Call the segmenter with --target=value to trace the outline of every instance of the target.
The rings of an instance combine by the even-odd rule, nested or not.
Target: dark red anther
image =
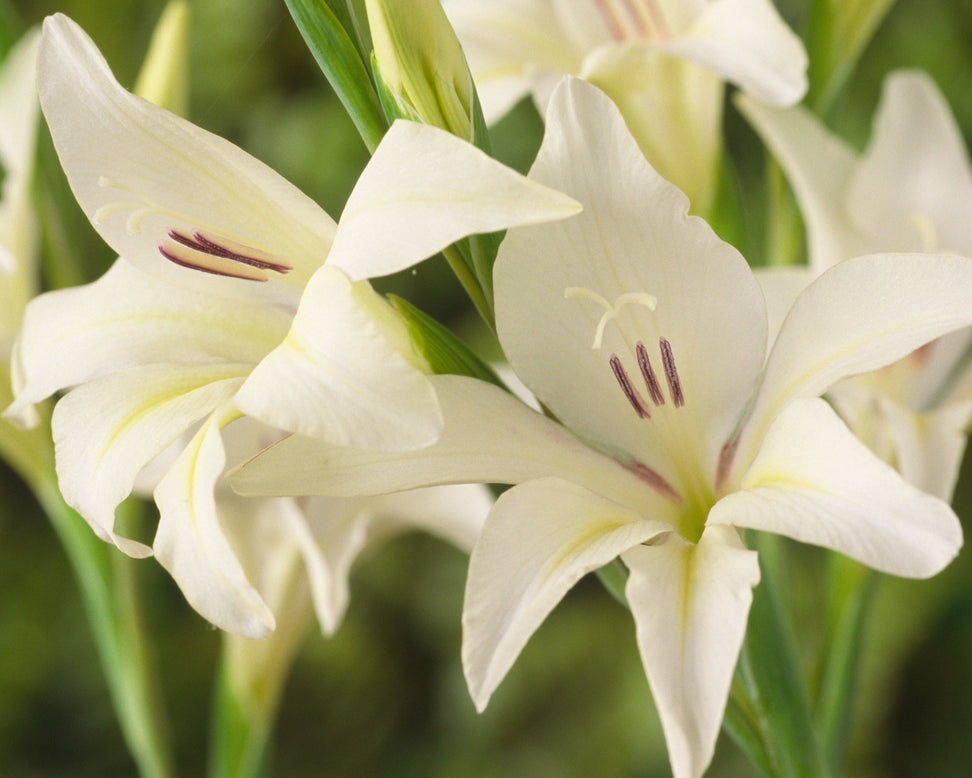
[[[609,361],[613,373],[625,396],[640,418],[650,418],[650,413],[642,398],[632,384],[628,375],[616,354],[612,354]]]

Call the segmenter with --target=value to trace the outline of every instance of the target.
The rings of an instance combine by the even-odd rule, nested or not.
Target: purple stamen
[[[209,254],[237,261],[257,268],[271,270],[281,273],[286,273],[293,268],[285,264],[272,262],[235,252],[214,242],[198,231],[194,231],[192,241],[173,230],[169,234],[173,239]]]
[[[643,343],[639,341],[636,345],[636,357],[651,398],[656,407],[657,406],[664,404],[665,400],[652,367],[651,367],[647,351]]]
[[[650,413],[642,398],[632,384],[629,377],[616,354],[612,354],[609,361],[613,373],[625,396],[640,418],[650,418]]]
[[[668,383],[673,404],[677,407],[682,407],[685,401],[681,387],[670,342],[664,338],[660,338],[659,341],[666,378]]]
[[[166,249],[165,245],[160,243],[158,246],[159,251],[164,257],[178,266],[210,274],[224,276],[228,276],[228,274],[224,273],[219,270],[191,263],[179,258]],[[185,245],[192,245],[183,243],[178,237],[173,237],[176,241]]]

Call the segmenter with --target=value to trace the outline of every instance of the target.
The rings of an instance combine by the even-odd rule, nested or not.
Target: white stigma
[[[568,299],[581,298],[593,301],[602,306],[605,310],[596,327],[591,350],[599,350],[602,345],[604,330],[609,322],[616,319],[624,307],[634,304],[642,305],[653,312],[657,305],[657,298],[651,294],[642,292],[624,293],[617,297],[613,305],[604,297],[598,293],[583,287],[567,287],[563,296]]]

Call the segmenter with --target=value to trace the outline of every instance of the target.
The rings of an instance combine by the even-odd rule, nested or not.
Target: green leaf
[[[433,373],[470,376],[506,388],[493,370],[477,356],[456,336],[452,332],[404,299],[397,296],[392,295],[388,298],[405,320],[414,344],[430,365]]]
[[[806,101],[820,115],[825,115],[842,89],[867,44],[893,4],[895,0],[815,0],[811,4],[805,40],[809,61],[809,89]]]
[[[373,152],[383,136],[387,126],[379,101],[364,64],[351,38],[325,0],[286,0],[289,11],[315,59],[348,113],[369,150]]]

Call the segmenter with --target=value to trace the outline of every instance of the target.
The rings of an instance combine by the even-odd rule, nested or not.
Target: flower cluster
[[[358,554],[395,531],[414,526],[442,536],[470,554],[462,621],[462,662],[472,700],[482,710],[538,626],[583,575],[606,568],[618,571],[676,778],[701,776],[713,758],[761,569],[753,538],[766,531],[831,550],[886,574],[927,578],[943,569],[962,547],[962,528],[950,504],[972,412],[972,380],[967,369],[972,317],[972,167],[944,100],[927,76],[907,71],[889,76],[868,151],[854,152],[799,103],[807,89],[807,54],[768,0],[442,0],[416,4],[369,0],[375,83],[369,98],[390,122],[337,221],[291,184],[243,150],[120,86],[91,39],[65,15],[48,17],[38,46],[36,88],[59,161],[86,218],[119,257],[104,276],[84,286],[46,291],[26,305],[11,358],[12,399],[3,417],[24,427],[37,422],[36,405],[60,393],[51,421],[60,493],[100,537],[132,557],[155,556],[199,613],[226,632],[265,640],[264,666],[313,610],[325,634],[335,631],[348,604],[348,572]],[[782,165],[807,225],[809,262],[801,267],[755,269],[703,219],[717,204],[725,83],[738,87],[735,103]],[[490,367],[455,336],[405,301],[378,293],[369,280],[403,270],[443,251],[502,348],[503,365]],[[8,174],[0,218],[0,267],[30,267],[21,160],[33,159],[30,129],[0,137]],[[526,177],[489,156],[488,127],[528,94],[544,118],[543,143]],[[152,492],[160,519],[149,544],[116,532],[116,509],[134,491]],[[365,105],[351,72],[334,86],[362,125],[370,121]],[[290,9],[319,59],[348,38],[314,39],[304,3]]]

